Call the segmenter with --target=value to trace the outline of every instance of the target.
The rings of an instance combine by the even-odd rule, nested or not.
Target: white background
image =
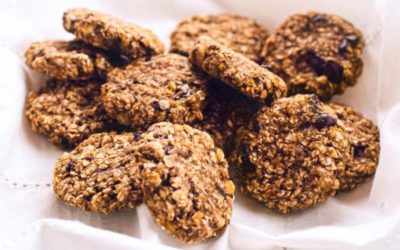
[[[21,1],[4,1],[0,2],[0,227],[0,245],[10,249],[159,249],[161,244],[182,248],[207,249],[266,249],[270,248],[337,249],[375,249],[379,248],[392,249],[400,248],[400,198],[398,191],[400,172],[397,158],[400,152],[400,58],[399,46],[400,42],[400,2],[395,0],[311,1],[213,0],[201,1],[178,0],[108,1],[55,1],[49,0]],[[23,116],[24,99],[28,90],[37,88],[43,81],[42,76],[26,69],[23,63],[23,51],[33,40],[63,38],[68,39],[73,37],[62,29],[62,13],[66,8],[84,6],[113,14],[153,30],[167,45],[170,33],[179,21],[194,14],[207,13],[229,12],[250,16],[260,21],[271,31],[292,13],[313,10],[337,14],[349,20],[362,30],[367,40],[367,45],[364,56],[365,66],[359,84],[334,100],[353,106],[378,123],[381,130],[382,153],[379,168],[373,183],[369,183],[350,193],[341,194],[322,205],[306,211],[286,216],[276,214],[238,192],[236,196],[232,223],[221,238],[190,247],[180,244],[161,231],[151,218],[145,206],[109,215],[103,215],[83,212],[62,202],[55,197],[50,186],[53,166],[61,151],[48,143],[45,138],[32,132]]]

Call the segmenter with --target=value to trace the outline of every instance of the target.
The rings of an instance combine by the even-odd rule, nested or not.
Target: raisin
[[[155,111],[161,111],[160,107],[159,106],[158,101],[153,101],[151,104],[151,105]]]
[[[318,25],[319,24],[325,24],[327,21],[325,17],[321,15],[317,15],[313,18],[313,22]]]
[[[358,158],[362,157],[366,148],[366,146],[365,146],[359,145],[361,146],[354,146],[353,149],[353,156],[354,158]]]
[[[346,36],[346,39],[350,44],[353,48],[356,47],[359,42],[359,37],[353,34],[351,35]]]
[[[312,50],[307,50],[306,54],[305,55],[305,59],[307,63],[310,67],[314,69],[315,72],[319,75],[323,74],[324,72],[325,64],[325,60],[319,56]]]
[[[109,199],[113,201],[117,200],[117,195],[114,193],[112,193],[109,195]]]
[[[339,44],[338,51],[339,54],[344,55],[347,51],[347,46],[348,44],[347,39],[342,40]]]
[[[73,171],[75,167],[74,163],[70,161],[71,162],[68,162],[66,169],[67,172],[69,172]]]
[[[333,117],[329,115],[323,114],[324,115],[320,115],[316,120],[314,124],[317,129],[321,129],[327,127],[333,126],[336,125],[337,121],[336,118]]]
[[[326,75],[329,80],[334,83],[338,83],[342,82],[343,78],[343,67],[339,64],[334,61],[329,60],[326,64],[324,71],[324,75]]]

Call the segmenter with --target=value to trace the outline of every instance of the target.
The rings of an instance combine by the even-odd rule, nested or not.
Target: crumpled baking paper
[[[400,247],[400,201],[397,189],[400,176],[399,158],[400,148],[400,75],[399,71],[400,57],[397,46],[400,42],[400,17],[397,13],[400,5],[396,0],[308,1],[218,0],[207,0],[199,1],[179,0],[113,1],[41,0],[28,1],[0,1],[0,222],[0,244],[7,249],[162,249],[161,245],[189,249],[281,249],[285,247],[293,249],[374,249],[378,248],[395,249]],[[35,89],[43,82],[43,76],[27,69],[23,62],[23,52],[31,41],[43,39],[72,39],[73,36],[63,30],[61,17],[64,10],[71,7],[87,7],[116,15],[153,30],[168,45],[169,34],[180,20],[199,13],[230,12],[253,17],[272,30],[291,14],[311,10],[337,14],[349,20],[362,30],[367,41],[364,57],[365,67],[358,84],[334,100],[353,106],[379,125],[381,132],[381,155],[379,167],[374,180],[349,193],[342,193],[316,208],[284,216],[275,213],[237,191],[232,222],[222,237],[192,246],[182,245],[162,231],[152,219],[146,206],[142,205],[135,209],[123,211],[108,215],[83,212],[57,199],[51,188],[52,168],[61,151],[47,142],[45,138],[32,132],[23,115],[24,99],[28,90]]]

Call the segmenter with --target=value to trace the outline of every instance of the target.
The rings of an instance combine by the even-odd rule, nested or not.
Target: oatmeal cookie
[[[70,41],[52,40],[45,41],[40,41],[32,43],[25,53],[26,64],[31,68],[47,75],[53,78],[65,80],[85,80],[93,78],[105,78],[107,73],[112,67],[106,54],[101,50],[93,47],[77,40]]]
[[[286,85],[281,78],[240,54],[233,51],[225,47],[208,37],[202,36],[197,42],[190,52],[190,60],[202,70],[214,77],[222,81],[226,84],[238,90],[243,94],[262,103],[269,103],[273,100],[277,99],[286,95]]]
[[[84,210],[104,213],[108,213],[127,208],[132,208],[142,203],[143,197],[143,193],[141,187],[141,175],[140,170],[134,156],[137,144],[138,137],[131,133],[116,134],[114,131],[109,133],[101,133],[92,135],[87,139],[81,143],[71,152],[62,154],[56,163],[54,171],[53,185],[54,191],[60,198],[71,205],[78,207]]]
[[[155,220],[160,224],[165,231],[182,241],[188,243],[196,243],[221,234],[230,222],[232,210],[233,196],[235,187],[228,175],[228,164],[221,149],[217,148],[208,134],[186,125],[180,125],[163,122],[152,125],[142,136],[138,152],[143,169],[144,199]]]
[[[25,114],[29,121],[33,130],[36,132],[46,135],[52,143],[63,148],[70,149],[85,139],[91,134],[104,131],[112,125],[112,121],[107,115],[101,102],[100,93],[100,84],[96,82],[77,82],[59,81],[51,80],[37,92],[30,92],[27,97]]]
[[[213,139],[216,146],[223,149],[227,155],[232,147],[234,134],[238,128],[246,124],[251,117],[255,114],[258,108],[258,103],[252,101],[245,97],[235,90],[214,80],[210,85],[208,94],[207,103],[203,111],[204,117],[202,121],[195,122],[192,126],[197,129],[208,132]]]
[[[338,176],[340,183],[340,190],[349,190],[353,189],[362,183],[372,178],[378,166],[380,149],[379,136],[379,131],[376,125],[371,121],[363,117],[362,114],[347,106],[336,104],[330,104],[336,113],[339,119],[343,120],[343,127],[349,137],[351,148],[351,159],[347,164],[344,172],[343,172]]]
[[[91,45],[111,51],[115,53],[122,54],[132,59],[145,56],[149,56],[163,53],[165,47],[152,31],[148,30],[127,22],[121,19],[104,13],[82,8],[75,8],[65,11],[63,17],[63,23],[65,30],[72,33],[78,38]]]
[[[238,167],[241,174],[242,191],[248,194],[268,207],[276,210],[281,213],[286,213],[311,207],[324,202],[331,196],[335,195],[339,187],[339,181],[335,175],[339,172],[343,172],[350,155],[350,145],[344,132],[338,124],[340,122],[331,108],[320,102],[316,95],[298,95],[291,97],[279,99],[270,107],[265,107],[261,109],[247,127],[241,128],[238,132],[239,138],[235,147],[235,151],[232,156],[232,162]]]
[[[171,46],[170,51],[176,53],[188,56],[189,52],[199,37],[206,34],[208,36],[225,46],[237,52],[242,54],[251,60],[259,62],[262,48],[265,41],[269,33],[265,28],[256,21],[250,18],[229,14],[220,14],[218,15],[199,15],[191,17],[179,23],[179,24],[171,36]]]
[[[263,50],[264,64],[285,80],[288,86],[289,95],[293,95],[299,93],[314,93],[323,101],[329,100],[333,95],[343,93],[345,89],[356,84],[357,79],[362,72],[363,64],[361,57],[364,46],[364,40],[360,31],[347,21],[337,16],[313,12],[303,14],[297,14],[290,17],[267,39]]]
[[[116,69],[110,72],[108,76],[108,81],[102,88],[102,98],[106,109],[109,115],[117,120],[120,124],[127,125],[134,127],[145,127],[157,122],[168,121],[175,123],[190,123],[194,121],[203,119],[202,110],[205,102],[206,94],[206,81],[203,75],[199,72],[195,71],[187,58],[176,54],[167,54],[137,60],[134,64],[129,65],[122,69]]]

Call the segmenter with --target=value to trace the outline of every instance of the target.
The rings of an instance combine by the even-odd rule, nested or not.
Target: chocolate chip
[[[314,69],[315,72],[319,75],[323,74],[324,72],[325,64],[325,60],[319,56],[312,50],[307,50],[307,52],[305,54],[305,59],[307,63],[310,67]]]
[[[359,37],[353,34],[351,35],[346,36],[346,39],[350,44],[353,48],[356,47],[359,42]]]
[[[88,195],[86,195],[85,197],[84,195],[84,199],[89,202],[91,200],[92,196]]]
[[[317,129],[321,129],[327,127],[333,126],[336,125],[337,121],[336,118],[333,117],[329,115],[323,114],[316,119],[316,120],[314,124]]]
[[[353,156],[354,158],[358,158],[362,157],[366,148],[366,146],[365,146],[359,145],[361,146],[354,146],[353,149]]]
[[[347,39],[343,39],[339,44],[338,51],[339,54],[344,55],[347,51],[347,46],[348,44]]]
[[[326,75],[331,82],[336,83],[341,83],[343,79],[343,67],[339,64],[334,61],[330,60],[326,63],[326,65],[324,71],[324,75]]]
[[[66,169],[67,172],[69,172],[73,171],[75,167],[74,163],[70,161],[71,162],[68,162]]]

